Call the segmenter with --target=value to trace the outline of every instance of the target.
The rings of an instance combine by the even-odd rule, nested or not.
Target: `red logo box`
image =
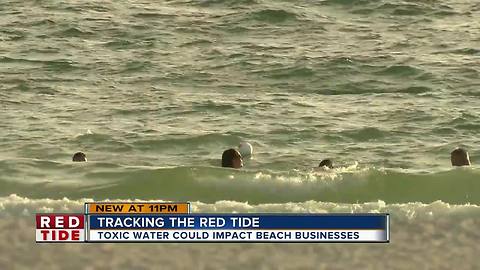
[[[82,214],[36,214],[36,242],[84,242],[85,237],[84,232],[85,220],[85,216]]]

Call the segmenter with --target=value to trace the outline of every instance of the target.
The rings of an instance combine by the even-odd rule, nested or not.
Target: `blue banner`
[[[250,215],[246,214],[192,214],[170,215],[154,215],[125,214],[121,215],[89,215],[89,229],[96,229],[310,229],[314,230],[323,229],[331,229],[356,230],[360,229],[381,230],[387,230],[387,218],[388,214],[254,214]]]

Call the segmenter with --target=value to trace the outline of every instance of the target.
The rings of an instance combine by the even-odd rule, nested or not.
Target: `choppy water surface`
[[[480,100],[480,3],[472,0],[408,1],[333,0],[319,1],[224,0],[196,1],[4,1],[0,6],[0,193],[3,216],[49,208],[50,202],[62,203],[63,198],[76,205],[86,199],[190,200],[215,211],[240,212],[273,210],[298,212],[345,211],[399,211],[408,217],[417,216],[419,204],[432,208],[425,214],[453,221],[466,211],[469,225],[478,224],[480,197],[480,173],[478,167],[450,170],[449,152],[459,145],[469,150],[472,162],[479,163]],[[247,161],[245,169],[238,171],[219,168],[221,154],[224,149],[237,146],[242,139],[251,142],[255,149],[254,159]],[[312,171],[322,158],[334,159],[337,169],[325,172]],[[89,163],[73,164],[70,156],[77,151],[86,151]],[[367,207],[371,202],[387,204],[375,209]],[[217,207],[218,203],[229,202],[234,206]],[[402,236],[400,242],[416,241]],[[465,226],[458,231],[470,235]],[[312,202],[316,207],[304,208]],[[457,240],[467,246],[469,241]]]
[[[449,151],[460,144],[470,150],[473,162],[479,157],[476,150],[480,128],[479,75],[479,5],[474,1],[330,1],[293,3],[272,1],[177,1],[160,3],[135,1],[126,2],[84,1],[67,2],[51,1],[8,1],[1,9],[1,98],[4,109],[1,115],[1,183],[9,186],[47,182],[84,184],[90,180],[126,181],[132,186],[141,170],[150,183],[183,181],[191,166],[218,166],[221,152],[245,139],[253,143],[257,154],[246,168],[258,172],[291,175],[293,170],[307,171],[325,157],[332,157],[339,166],[346,167],[356,163],[371,170],[386,168],[420,179],[445,178],[453,175],[438,173],[449,166]],[[69,161],[72,153],[79,150],[85,151],[90,161],[111,164],[73,168]],[[213,168],[198,171],[192,178],[213,179],[225,173]],[[45,197],[57,197],[55,190],[36,189]],[[150,174],[159,167],[184,167]],[[458,173],[473,179],[477,172]],[[133,193],[131,198],[142,198],[142,194]],[[19,188],[18,193],[35,194]],[[418,172],[430,174],[424,177],[416,176]],[[108,190],[98,196],[107,197]],[[308,198],[322,200],[322,196]],[[377,171],[370,175],[383,175]]]

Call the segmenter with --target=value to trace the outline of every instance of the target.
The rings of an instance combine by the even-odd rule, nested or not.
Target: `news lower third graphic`
[[[40,213],[36,214],[36,243],[77,242],[104,243],[137,242],[173,242],[178,243],[185,242],[189,243],[200,242],[242,242],[259,243],[264,242],[291,243],[295,242],[300,243],[344,242],[349,243],[361,242],[366,243],[389,243],[389,214],[274,214],[270,213],[254,214],[210,214],[190,213],[190,203],[103,203],[95,202],[85,204],[85,213],[62,214]]]

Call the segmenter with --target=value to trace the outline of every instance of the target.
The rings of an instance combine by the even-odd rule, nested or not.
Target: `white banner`
[[[96,230],[90,229],[87,241],[94,242],[389,242],[388,235],[385,230],[300,230],[296,229],[292,230],[280,230],[276,229],[268,230],[253,229],[235,230],[203,230],[199,229],[169,230],[120,230],[116,229],[106,230]]]

